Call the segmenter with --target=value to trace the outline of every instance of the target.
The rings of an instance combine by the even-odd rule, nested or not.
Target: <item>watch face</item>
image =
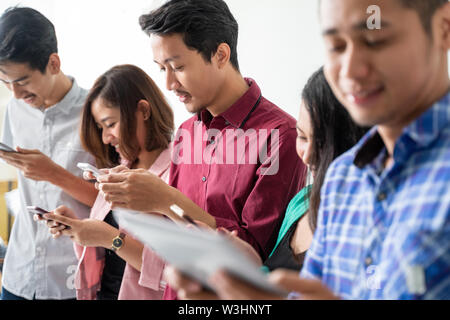
[[[115,240],[114,238],[113,245],[113,246],[117,248],[121,247],[123,243],[122,239],[118,238],[116,238]]]

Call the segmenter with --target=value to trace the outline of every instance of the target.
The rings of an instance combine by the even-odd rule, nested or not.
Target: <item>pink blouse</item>
[[[160,258],[150,249],[144,247],[143,251],[141,273],[127,263],[124,272],[118,300],[159,300],[163,298],[164,288],[161,284],[162,275],[166,263]],[[76,275],[75,280],[75,284],[78,300],[95,300],[100,287],[105,257],[105,248],[84,247],[74,244],[75,252],[80,260],[79,265],[79,270]],[[167,183],[169,178],[172,144],[167,149],[163,151],[148,171],[153,174],[158,176]],[[91,210],[90,218],[103,221],[111,210],[110,204],[105,201],[102,195],[99,194]]]

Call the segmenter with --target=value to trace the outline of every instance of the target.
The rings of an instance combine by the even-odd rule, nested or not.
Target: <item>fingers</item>
[[[37,154],[42,153],[38,150],[35,150],[25,149],[18,147],[15,149],[21,154]]]
[[[174,267],[168,264],[164,269],[163,278],[174,290],[182,290],[186,293],[197,293],[202,290],[202,286],[198,283],[186,277],[181,273]]]
[[[109,172],[104,174],[112,173],[114,174],[126,171],[127,171],[131,170],[127,167],[123,165],[120,165],[116,167],[109,170],[108,170]]]
[[[114,184],[125,181],[126,180],[128,175],[126,173],[122,172],[120,173],[112,173],[105,175],[103,175],[99,176],[98,181],[102,184]]]
[[[84,171],[83,174],[83,179],[89,181],[96,180],[96,179],[91,172],[87,171]]]
[[[266,292],[266,291],[259,289],[244,281],[236,278],[226,272],[222,270],[215,273],[209,280],[209,282],[214,288],[221,299],[230,300],[273,300],[280,299],[283,297],[276,296]]]
[[[303,299],[317,299],[321,300],[338,299],[332,292],[319,281],[315,280],[300,278],[297,272],[279,269],[272,272],[269,276],[269,281],[289,291],[293,291],[301,294]]]
[[[71,227],[75,225],[77,221],[75,220],[62,215],[57,214],[47,213],[48,214],[44,214],[44,218],[50,220],[54,220],[52,221],[58,222],[63,225]]]

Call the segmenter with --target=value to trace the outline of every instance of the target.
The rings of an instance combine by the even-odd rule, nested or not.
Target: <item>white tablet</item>
[[[148,214],[138,213],[117,208],[114,212],[114,216],[119,225],[147,246],[151,248],[162,258],[185,274],[202,283],[207,289],[212,290],[206,280],[219,269],[227,270],[232,275],[270,293],[286,296],[289,293],[268,282],[266,274],[260,270],[260,266],[251,260],[227,238],[215,232],[204,230],[187,228],[174,223],[170,220]]]

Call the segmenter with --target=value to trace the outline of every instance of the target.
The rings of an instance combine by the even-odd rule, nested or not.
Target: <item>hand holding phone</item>
[[[90,172],[96,179],[101,175],[101,173],[99,169],[87,163],[79,163],[78,162],[77,167],[84,171]]]

